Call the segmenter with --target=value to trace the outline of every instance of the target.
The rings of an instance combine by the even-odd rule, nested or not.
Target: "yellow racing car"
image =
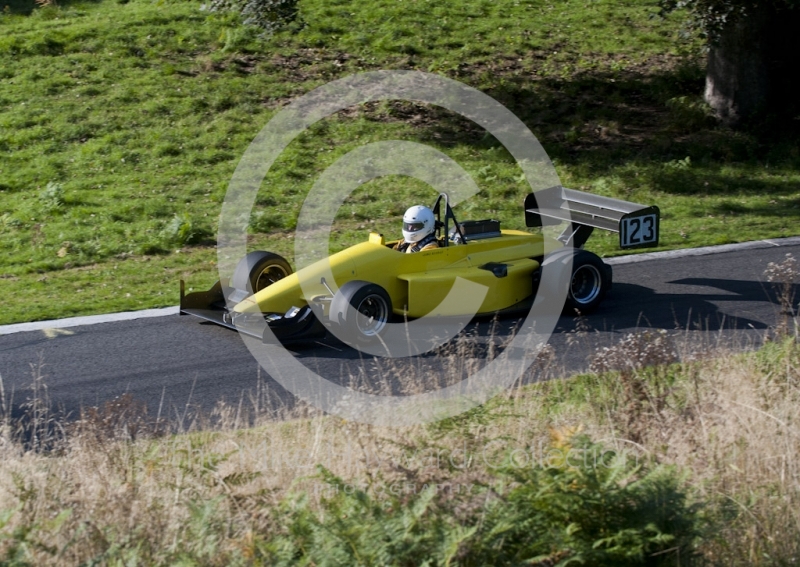
[[[217,282],[209,291],[184,294],[184,281],[180,282],[180,313],[193,315],[269,341],[296,342],[321,337],[329,330],[342,330],[342,335],[366,342],[380,337],[392,318],[409,320],[425,316],[483,315],[528,309],[538,290],[542,270],[552,266],[563,272],[562,284],[566,287],[565,312],[586,314],[596,309],[612,285],[612,269],[596,255],[581,248],[595,228],[618,232],[622,249],[658,246],[660,209],[559,187],[529,194],[523,204],[527,226],[533,228],[567,222],[566,228],[557,239],[548,237],[540,231],[501,230],[499,220],[457,221],[446,194],[439,195],[432,209],[435,215],[439,248],[408,254],[399,252],[379,234],[372,232],[367,240],[294,272],[290,264],[278,254],[254,250],[241,259],[229,281]],[[484,286],[486,292],[476,311],[462,301],[447,300],[457,279]]]

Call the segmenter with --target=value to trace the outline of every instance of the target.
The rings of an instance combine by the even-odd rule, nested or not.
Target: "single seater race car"
[[[536,231],[501,230],[497,220],[457,221],[445,193],[440,195],[433,206],[440,248],[408,254],[391,249],[397,241],[386,242],[381,234],[371,233],[368,239],[295,272],[286,260],[274,252],[252,251],[239,261],[230,280],[217,282],[209,291],[186,294],[184,281],[180,281],[180,311],[269,341],[296,342],[320,337],[338,325],[346,336],[368,341],[379,337],[393,317],[409,319],[430,316],[486,315],[529,308],[538,291],[542,270],[550,266],[563,270],[566,293],[565,313],[589,313],[596,309],[612,285],[612,269],[594,254],[581,248],[595,228],[619,233],[620,248],[626,249],[658,246],[660,219],[659,208],[594,195],[557,186],[528,195],[523,203],[526,225],[531,228],[568,222],[567,228],[555,239]],[[463,312],[468,307],[458,301],[445,301],[458,277],[488,289],[477,311]],[[272,333],[253,331],[266,326]]]

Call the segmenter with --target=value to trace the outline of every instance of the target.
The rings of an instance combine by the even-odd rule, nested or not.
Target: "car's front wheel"
[[[231,287],[251,293],[256,293],[291,274],[292,269],[289,263],[281,255],[263,251],[252,251],[240,260],[235,269],[231,282]]]
[[[358,342],[367,343],[378,341],[380,336],[385,329],[392,315],[392,305],[390,296],[381,286],[360,280],[354,280],[344,284],[335,294],[331,302],[329,314],[329,319],[340,328],[341,333],[336,333],[339,338],[345,342],[350,343]]]

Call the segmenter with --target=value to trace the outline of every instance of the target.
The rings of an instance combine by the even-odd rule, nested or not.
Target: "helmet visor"
[[[410,232],[417,232],[423,229],[425,225],[423,222],[403,222],[403,230]]]

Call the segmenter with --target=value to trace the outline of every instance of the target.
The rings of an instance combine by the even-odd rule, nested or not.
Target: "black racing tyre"
[[[570,281],[565,308],[568,312],[586,314],[593,312],[599,306],[608,290],[609,285],[605,265],[600,258],[589,252],[580,250],[573,259],[572,274]]]
[[[571,257],[572,263],[570,272],[558,275],[560,284],[567,287],[567,294],[563,311],[564,315],[588,314],[596,310],[612,286],[612,274],[611,267],[607,265],[596,255],[585,250],[563,249],[548,255],[543,262],[543,267],[546,271],[548,265],[565,270]]]
[[[356,342],[372,342],[378,340],[392,316],[392,304],[390,296],[381,286],[364,281],[354,280],[344,284],[336,293],[331,302],[329,314],[330,320],[342,329],[342,335],[337,337],[349,343]]]
[[[293,273],[290,264],[281,256],[270,252],[260,251],[252,251],[240,260],[235,269],[231,282],[231,287],[247,291],[251,293],[256,293],[261,290]]]

